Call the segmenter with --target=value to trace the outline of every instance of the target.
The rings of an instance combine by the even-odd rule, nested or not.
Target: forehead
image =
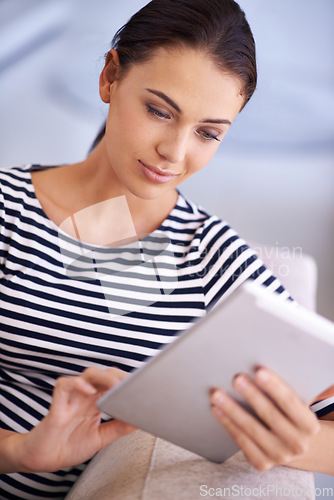
[[[244,98],[242,94],[242,84],[239,78],[225,72],[216,65],[205,51],[179,46],[181,47],[159,48],[155,50],[148,61],[133,64],[124,77],[125,85],[128,89],[153,88],[163,92],[173,99],[181,109],[197,109],[198,113],[219,112],[229,112],[230,118],[234,119],[244,103]]]

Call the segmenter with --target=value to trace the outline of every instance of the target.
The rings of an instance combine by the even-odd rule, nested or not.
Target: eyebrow
[[[220,124],[224,124],[231,125],[231,121],[230,121],[227,119],[208,119],[210,118],[202,120],[201,119],[200,123],[207,123]]]
[[[171,106],[179,113],[181,114],[182,112],[179,106],[170,98],[167,95],[160,91],[147,88],[146,90],[151,93],[159,97],[169,104]]]
[[[154,89],[147,88],[146,91],[147,91],[161,98],[162,99],[168,104],[174,108],[177,112],[181,114],[183,112],[180,108],[172,99],[162,92]],[[231,125],[231,121],[227,119],[214,119],[206,118],[208,119],[201,120],[200,124],[201,123],[205,123],[224,124]]]

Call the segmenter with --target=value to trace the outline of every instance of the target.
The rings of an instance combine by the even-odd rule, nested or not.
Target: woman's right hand
[[[12,464],[10,472],[49,472],[80,464],[92,457],[95,453],[120,437],[133,431],[134,427],[117,420],[101,423],[101,414],[96,405],[97,400],[107,391],[127,376],[127,373],[115,368],[103,370],[91,367],[86,369],[80,376],[59,377],[56,382],[49,412],[35,428],[25,434],[10,433],[7,438],[7,465]]]

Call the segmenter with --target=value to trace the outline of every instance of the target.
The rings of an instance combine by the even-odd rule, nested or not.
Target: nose
[[[158,144],[156,149],[159,155],[170,163],[181,163],[184,159],[186,155],[187,147],[187,142],[188,142],[186,133],[177,133],[165,134]]]

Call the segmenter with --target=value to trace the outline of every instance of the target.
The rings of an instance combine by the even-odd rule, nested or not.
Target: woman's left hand
[[[295,459],[306,452],[312,439],[320,430],[320,425],[316,416],[280,378],[267,369],[262,367],[256,370],[253,380],[245,374],[238,374],[233,381],[233,388],[245,399],[262,421],[258,420],[226,393],[218,389],[213,390],[211,396],[212,410],[216,418],[226,429],[240,447],[249,463],[258,470],[262,471],[270,469],[276,465],[287,465]]]

